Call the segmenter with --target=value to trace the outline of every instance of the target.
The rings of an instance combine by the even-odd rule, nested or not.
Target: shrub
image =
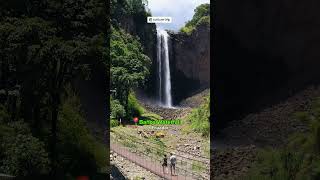
[[[116,100],[111,100],[110,105],[111,103],[111,117],[117,119],[125,117],[125,113],[126,115],[124,107],[121,105],[119,101],[115,99]]]
[[[107,151],[104,145],[98,142],[91,134],[86,126],[86,122],[81,113],[81,109],[79,99],[75,95],[71,95],[62,105],[62,109],[59,115],[58,122],[58,142],[59,155],[58,159],[60,170],[65,172],[69,172],[73,175],[77,175],[80,173],[86,173],[95,174],[100,169],[106,167],[107,159]]]
[[[119,122],[115,119],[111,119],[110,122],[110,127],[115,127],[119,125]]]
[[[142,116],[142,118],[150,120],[159,120],[163,118],[159,115],[151,112],[146,112],[148,113],[143,113]]]
[[[3,159],[0,168],[1,171],[8,174],[19,176],[35,175],[40,174],[45,174],[49,172],[49,161],[48,154],[45,150],[45,145],[37,138],[33,137],[27,124],[21,121],[17,121],[19,122],[10,123],[7,127],[10,133],[5,135],[2,139],[1,146]]]
[[[297,133],[293,135],[289,138],[289,142],[284,148],[271,150],[267,149],[260,152],[257,161],[244,178],[245,179],[277,179],[281,180],[292,179],[306,179],[315,180],[320,178],[320,109],[320,101],[318,98],[313,104],[310,112],[296,112],[293,117],[296,119],[309,124],[309,130],[305,133]]]
[[[207,97],[205,97],[205,102],[198,108],[194,109],[187,119],[190,123],[191,121],[191,126],[194,131],[200,133],[202,133],[203,136],[208,137],[210,133],[210,124],[209,120],[210,114],[210,95]]]
[[[210,25],[210,16],[203,16],[205,17],[201,17],[197,23],[196,26],[202,25],[203,24]]]
[[[144,112],[144,110],[142,106],[140,105],[136,97],[135,96],[134,92],[130,92],[129,96],[128,97],[128,116],[129,118],[137,116],[141,116]]]
[[[186,35],[191,35],[193,31],[195,28],[191,26],[187,27],[187,26],[184,27],[179,30],[183,33],[188,34]]]

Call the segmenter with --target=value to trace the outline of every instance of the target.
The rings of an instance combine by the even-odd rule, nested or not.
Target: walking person
[[[170,153],[170,166],[171,176],[177,174],[175,172],[176,160],[176,156],[172,153]],[[174,172],[173,174],[172,172],[172,168]]]
[[[162,166],[163,168],[163,173],[164,175],[167,171],[167,159],[168,161],[167,155],[164,155]],[[166,172],[165,170],[166,168]]]

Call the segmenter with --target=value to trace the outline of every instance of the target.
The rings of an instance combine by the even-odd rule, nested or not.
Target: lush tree
[[[182,29],[181,27],[180,31],[188,34],[191,34],[196,27],[200,25],[205,24],[209,25],[210,23],[210,4],[202,4],[198,6],[194,11],[195,12],[192,19],[186,23],[186,24]]]
[[[7,124],[7,133],[0,135],[1,142],[0,147],[1,151],[0,155],[4,157],[4,158],[0,160],[0,170],[8,174],[12,174],[21,176],[32,175],[44,174],[49,172],[49,161],[48,154],[45,150],[45,146],[43,142],[36,138],[32,136],[31,132],[27,124],[21,121],[11,123]]]
[[[129,34],[125,33],[123,30],[119,29],[112,28],[112,32],[110,41],[110,45],[111,67],[111,89],[116,89],[116,96],[115,98],[119,100],[121,104],[127,108],[130,89],[136,88],[142,85],[144,85],[146,76],[150,74],[149,70],[151,63],[150,58],[143,54],[143,50],[141,45],[137,39]]]
[[[90,72],[92,67],[99,65],[105,67],[107,73],[108,62],[108,38],[105,34],[107,30],[106,24],[107,16],[105,1],[101,0],[93,0],[83,1],[73,0],[57,1],[53,0],[35,1],[37,0],[8,1],[0,0],[0,89],[9,92],[16,87],[19,95],[21,95],[16,97],[16,101],[21,100],[21,106],[14,117],[9,113],[9,119],[14,120],[21,118],[30,125],[33,134],[43,140],[47,140],[42,133],[47,126],[51,125],[51,145],[50,152],[52,165],[55,165],[56,155],[57,123],[59,111],[64,100],[62,97],[65,85],[73,81],[75,77],[84,72]],[[6,92],[5,97],[1,96],[0,103],[10,110],[10,108],[4,101],[9,98]]]
[[[117,29],[122,28],[128,33],[134,36],[138,36],[139,37],[138,41],[142,44],[144,53],[148,55],[151,59],[154,55],[153,53],[155,50],[154,48],[156,44],[156,25],[148,23],[146,20],[148,16],[151,16],[151,14],[146,7],[148,3],[147,0],[112,0],[110,8],[111,13],[110,14],[111,22],[112,26]],[[133,22],[132,25],[128,25],[128,21]]]

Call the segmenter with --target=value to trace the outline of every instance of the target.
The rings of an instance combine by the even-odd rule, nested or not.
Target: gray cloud
[[[168,29],[177,31],[178,30],[186,24],[184,23],[190,20],[191,20],[194,13],[194,9],[199,5],[205,3],[210,3],[210,0],[148,0],[148,8],[151,10],[152,16],[168,16],[172,17],[172,23],[170,24],[157,24],[157,26],[164,29]]]

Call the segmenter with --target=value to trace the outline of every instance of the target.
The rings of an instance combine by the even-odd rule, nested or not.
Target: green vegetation
[[[153,113],[149,112],[145,112],[147,113],[144,113],[141,115],[143,119],[154,120],[158,120],[163,119],[160,115]]]
[[[107,13],[104,0],[96,0],[80,1],[76,0],[58,1],[53,0],[33,1],[8,1],[0,0],[0,64],[1,68],[0,77],[0,116],[1,142],[0,161],[1,173],[14,175],[49,174],[62,175],[61,179],[70,174],[74,175],[85,172],[80,167],[90,159],[90,163],[86,164],[86,172],[97,173],[100,166],[105,166],[107,161],[101,162],[103,148],[99,146],[85,128],[86,124],[78,106],[70,108],[70,94],[66,93],[66,87],[71,84],[75,84],[75,79],[90,79],[90,74],[97,67],[103,68],[107,75],[109,60],[107,45],[106,26]],[[12,131],[11,125],[18,122],[27,127],[28,131]],[[77,91],[76,87],[71,88]],[[91,149],[86,148],[88,145]]]
[[[191,127],[193,131],[200,133],[204,136],[207,137],[210,135],[210,123],[209,119],[210,115],[210,95],[208,95],[205,99],[204,103],[198,108],[194,109],[191,114],[187,117],[187,120],[190,124],[191,122]],[[189,132],[190,131],[190,127],[186,127],[187,128],[183,131]]]
[[[111,119],[119,120],[117,119],[125,117],[126,113],[124,108],[120,103],[119,101],[115,99],[114,101],[111,97],[110,105],[111,109]]]
[[[85,172],[90,173],[99,172],[101,169],[106,167],[107,161],[107,155],[106,153],[107,149],[90,134],[89,130],[86,125],[86,122],[82,115],[81,110],[80,102],[76,95],[68,95],[68,97],[62,106],[62,110],[59,115],[58,124],[59,133],[58,131],[58,143],[60,167],[64,170],[67,169],[74,175],[79,172]]]
[[[124,141],[123,144],[124,146],[132,149],[136,149],[137,147],[138,146],[134,143],[130,141]]]
[[[131,91],[129,94],[128,99],[128,116],[131,117],[137,117],[141,116],[144,112],[145,111],[143,107],[141,106],[136,98],[135,94]]]
[[[128,133],[128,129],[127,129],[123,127],[116,127],[112,129],[112,133],[115,137],[111,139],[115,139],[125,146],[130,148],[130,150],[135,152],[142,153],[151,157],[154,157],[160,159],[162,158],[164,154],[167,147],[163,141],[159,138],[153,137],[144,138],[142,141],[141,137],[137,137],[133,135]]]
[[[198,172],[202,172],[207,169],[204,167],[204,164],[196,161],[195,160],[192,164],[192,170]]]
[[[278,149],[268,149],[262,150],[259,154],[257,162],[253,165],[248,174],[242,179],[272,179],[276,180],[305,179],[315,180],[320,178],[320,98],[318,98],[314,103],[310,112],[297,112],[293,118],[297,118],[303,122],[309,124],[309,131],[305,133],[298,133],[294,135],[289,139],[289,143],[284,148]]]
[[[167,146],[163,143],[165,142],[160,141],[162,140],[158,138],[153,138],[151,141],[155,143],[157,146],[158,147],[156,151],[156,155],[160,158],[164,156],[166,147]]]
[[[118,29],[123,29],[132,35],[136,35],[138,40],[144,48],[144,53],[151,55],[156,44],[156,38],[155,40],[156,32],[156,25],[147,23],[146,20],[148,16],[151,16],[151,14],[147,9],[146,11],[145,5],[148,4],[147,0],[111,0],[110,10],[111,22],[112,26]],[[132,24],[129,27],[128,24]]]
[[[209,139],[205,141],[201,147],[203,147],[202,150],[202,155],[208,158],[210,158],[210,139]]]
[[[140,116],[143,112],[143,108],[141,108],[132,90],[133,89],[144,85],[146,77],[150,74],[149,70],[151,63],[150,58],[144,54],[142,47],[139,41],[133,36],[125,32],[121,29],[112,28],[111,40],[110,44],[111,52],[110,51],[111,59],[111,89],[117,90],[115,94],[112,98],[119,101],[120,105],[124,107],[126,113],[119,114],[123,116],[126,115],[127,119],[128,119],[134,116]],[[116,113],[114,108],[111,114],[113,115],[118,114],[120,106],[118,106],[117,113]],[[116,102],[112,102],[113,104]]]
[[[112,28],[110,32],[120,38],[116,39],[111,36],[111,46],[116,43],[114,41],[124,41],[128,48],[127,49],[123,46],[120,47],[124,50],[114,55],[119,58],[128,57],[122,60],[128,64],[132,63],[126,60],[130,58],[141,61],[136,64],[135,63],[136,67],[142,67],[147,69],[151,68],[141,59],[145,58],[141,56],[152,58],[154,55],[154,47],[156,47],[156,24],[151,24],[146,22],[147,17],[152,14],[145,8],[148,3],[148,0],[111,0],[110,11],[110,19]],[[140,85],[139,89],[140,88],[147,90],[152,89],[153,85],[151,78],[143,69],[140,74],[134,74],[131,78],[137,78],[137,76],[144,77],[143,80],[144,82],[148,81],[150,83],[141,84],[140,80],[136,81]],[[136,87],[125,86],[129,84],[127,84],[127,80],[130,76],[131,67],[123,67],[130,72],[121,72],[128,75],[127,78],[122,78],[124,83],[122,87],[127,89],[120,89],[121,93],[125,91],[129,92],[129,89],[134,89]],[[121,98],[117,97],[121,104],[124,104]],[[152,64],[150,60],[147,60],[148,64]],[[140,70],[133,69],[134,72],[138,72]],[[111,66],[119,66],[116,64],[111,64]],[[112,51],[116,50],[111,47]],[[136,57],[132,57],[133,55]]]
[[[195,13],[192,19],[193,20],[188,21],[185,26],[180,29],[180,31],[189,35],[197,28],[197,26],[205,24],[208,25],[210,25],[210,4],[200,4],[194,11]]]
[[[134,180],[143,180],[144,178],[137,176],[132,179]]]
[[[13,174],[17,175],[24,176],[31,174],[41,174],[48,173],[49,169],[49,162],[48,153],[46,152],[44,143],[39,140],[39,139],[32,136],[30,129],[27,124],[22,121],[18,121],[9,123],[2,124],[0,128],[1,132],[0,137],[0,157],[3,157],[0,162],[0,171],[5,172],[9,174]]]
[[[126,17],[130,17],[134,19],[135,20],[135,24],[138,24],[139,17],[140,18],[142,22],[143,17],[145,21],[146,17],[150,15],[150,12],[145,11],[145,5],[147,5],[147,0],[111,0],[110,3],[110,13],[112,21],[111,21],[113,26],[121,27],[123,18]]]
[[[119,126],[119,121],[115,119],[110,119],[110,127],[114,127]]]

